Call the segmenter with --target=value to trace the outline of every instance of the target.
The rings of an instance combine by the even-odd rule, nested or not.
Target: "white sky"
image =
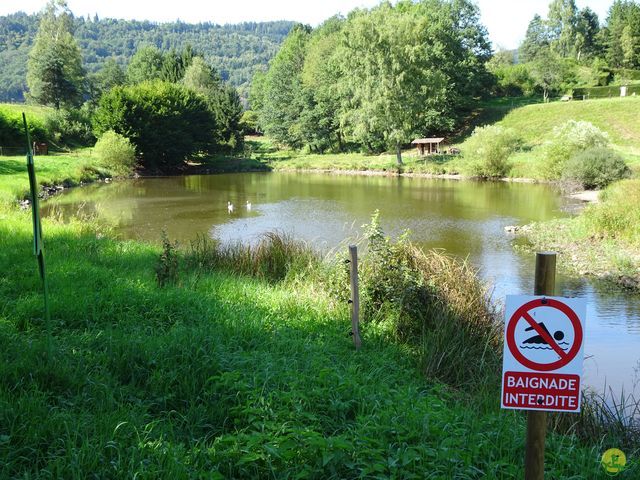
[[[337,13],[345,14],[357,7],[370,7],[378,4],[379,0],[207,0],[67,0],[70,9],[78,16],[98,14],[102,18],[107,17],[157,21],[161,22],[179,19],[188,23],[211,22],[220,24],[247,21],[292,20],[315,25]],[[524,36],[528,24],[535,13],[546,16],[550,0],[476,0],[480,7],[483,23],[487,28],[494,47],[516,48]],[[47,0],[0,0],[0,15],[21,11],[31,13],[42,10]],[[608,9],[614,0],[576,0],[577,5],[581,8],[588,6],[597,13],[601,21],[605,20]]]

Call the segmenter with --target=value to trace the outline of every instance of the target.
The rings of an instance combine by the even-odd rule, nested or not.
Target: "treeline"
[[[53,107],[41,123],[43,127],[33,131],[35,140],[45,140],[58,147],[92,146],[98,138],[96,151],[102,152],[105,165],[126,175],[134,167],[154,172],[168,172],[183,169],[186,161],[199,155],[234,151],[242,149],[244,134],[241,122],[244,109],[236,88],[222,80],[220,75],[199,53],[189,46],[183,49],[164,52],[151,45],[137,50],[125,70],[113,59],[106,62],[102,69],[90,77],[82,65],[81,49],[73,34],[73,18],[64,0],[50,0],[42,14],[37,33],[27,61],[27,100],[34,104]],[[15,146],[23,143],[20,122],[8,117],[0,120],[0,137]]]
[[[545,99],[554,94],[570,94],[575,87],[621,85],[640,81],[640,4],[632,0],[614,0],[603,23],[589,7],[578,9],[574,0],[554,0],[550,3],[546,19],[536,14],[529,24],[524,41],[517,52],[509,51],[498,52],[487,65],[496,78],[496,93],[502,95],[532,94],[537,89],[542,89]]]
[[[478,97],[488,90],[493,80],[484,67],[491,54],[486,29],[480,24],[478,8],[470,0],[424,0],[415,2],[406,0],[393,5],[385,2],[370,10],[354,10],[347,18],[333,17],[315,29],[299,25],[292,30],[265,74],[256,73],[250,95],[250,107],[256,112],[259,127],[267,135],[288,146],[320,152],[358,148],[370,152],[379,152],[390,149],[395,150],[401,163],[400,148],[414,137],[439,134],[453,130]]]
[[[114,61],[123,69],[141,46],[153,46],[163,51],[182,50],[188,45],[201,54],[219,73],[222,80],[236,86],[244,99],[248,96],[248,87],[254,71],[264,69],[294,24],[286,21],[257,23],[253,22],[234,25],[218,25],[211,23],[189,24],[181,22],[157,23],[146,21],[103,19],[96,17],[76,17],[71,14],[72,30],[83,55],[83,66],[90,75],[100,71],[107,61]],[[0,101],[21,101],[26,87],[26,65],[28,54],[34,42],[42,14],[28,15],[23,12],[0,17]]]

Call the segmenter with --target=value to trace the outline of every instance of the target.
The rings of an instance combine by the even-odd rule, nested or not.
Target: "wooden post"
[[[353,339],[356,350],[359,350],[361,346],[361,341],[359,329],[359,296],[358,273],[358,267],[357,246],[353,245],[349,245],[350,261],[350,268],[351,302],[351,310],[352,332]]]
[[[527,413],[527,430],[525,464],[525,480],[544,480],[544,456],[547,425],[547,412],[541,411],[529,410]],[[554,295],[555,289],[556,257],[556,252],[542,252],[536,254],[535,278],[534,291],[534,295]]]

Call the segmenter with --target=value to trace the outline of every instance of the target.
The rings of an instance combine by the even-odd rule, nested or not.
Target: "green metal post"
[[[44,301],[45,325],[47,336],[47,355],[49,360],[51,357],[52,339],[51,323],[48,296],[48,284],[46,274],[46,270],[44,250],[44,246],[42,238],[42,227],[39,207],[38,190],[38,186],[36,178],[31,141],[27,125],[26,117],[23,111],[22,115],[27,146],[27,167],[30,187],[32,208],[32,217],[34,236],[34,253],[37,257],[40,276],[43,285]]]

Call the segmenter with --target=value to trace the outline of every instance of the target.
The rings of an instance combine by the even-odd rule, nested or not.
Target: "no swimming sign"
[[[579,412],[586,312],[586,299],[518,295],[520,296],[507,296],[505,312],[505,332],[501,404],[502,408],[553,411]]]

